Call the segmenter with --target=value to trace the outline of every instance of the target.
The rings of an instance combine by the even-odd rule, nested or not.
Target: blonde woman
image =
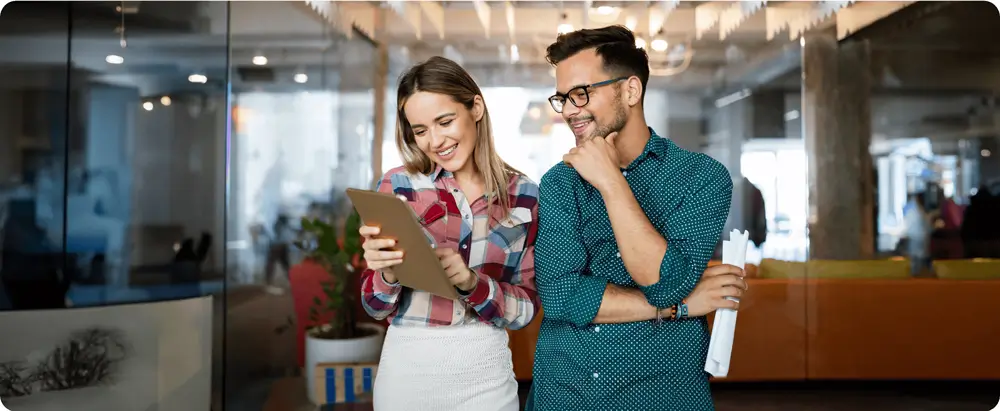
[[[409,69],[398,82],[396,142],[405,165],[386,172],[377,189],[405,199],[414,210],[435,246],[441,263],[462,298],[451,300],[400,286],[391,268],[404,260],[405,250],[395,250],[393,241],[379,237],[379,227],[361,226],[368,269],[362,275],[362,302],[371,317],[390,320],[374,388],[374,410],[517,411],[519,403],[506,330],[522,328],[533,320],[539,304],[534,279],[534,243],[537,230],[538,186],[502,160],[495,152],[489,114],[478,86],[466,71],[449,59],[434,57]]]

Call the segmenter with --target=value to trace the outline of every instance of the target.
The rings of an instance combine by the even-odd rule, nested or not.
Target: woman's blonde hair
[[[435,165],[431,159],[421,151],[417,145],[413,131],[405,115],[403,108],[408,98],[419,91],[447,95],[471,111],[477,96],[482,97],[482,92],[469,73],[453,61],[443,57],[435,56],[410,68],[398,80],[397,103],[396,142],[406,170],[411,173],[421,173],[427,175],[434,171]],[[490,195],[495,195],[503,211],[504,218],[508,217],[512,206],[507,189],[512,175],[523,175],[502,160],[496,152],[494,145],[491,121],[488,109],[483,100],[483,116],[477,123],[477,138],[471,156],[472,163],[484,177],[486,194],[488,199],[487,214],[492,216],[493,199]]]

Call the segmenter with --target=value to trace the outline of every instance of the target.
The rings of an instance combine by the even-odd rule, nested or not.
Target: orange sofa
[[[826,379],[1000,379],[1000,367],[996,367],[996,342],[1000,340],[1000,316],[995,315],[1000,287],[1000,280],[978,278],[1000,278],[1000,265],[970,265],[965,261],[944,262],[939,271],[949,271],[948,278],[908,278],[908,261],[830,262],[786,263],[765,260],[754,272],[749,271],[749,293],[743,299],[738,317],[730,370],[726,381],[764,381]],[[517,379],[530,380],[535,344],[540,323],[538,319],[526,328],[510,333]]]

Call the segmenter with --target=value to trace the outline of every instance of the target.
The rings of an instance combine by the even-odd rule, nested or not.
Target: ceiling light
[[[632,16],[627,16],[625,19],[625,25],[629,30],[633,31],[636,29],[637,25],[638,22],[636,17]]]
[[[207,82],[207,78],[205,75],[199,74],[192,74],[188,76],[188,81],[192,83],[198,83],[203,84]]]
[[[261,55],[257,55],[252,58],[252,64],[260,66],[268,64],[268,60],[265,56]]]
[[[646,41],[642,38],[637,37],[635,40],[635,42],[636,48],[645,49],[646,47]]]
[[[991,152],[989,149],[982,149],[980,153],[982,157],[990,157],[992,153]]]
[[[557,33],[560,34],[565,34],[573,31],[574,29],[572,25],[568,23],[561,23],[557,28]]]
[[[306,83],[308,81],[308,77],[307,74],[303,73],[298,73],[293,76],[293,80],[297,83],[302,84]]]
[[[172,101],[170,97],[168,96],[162,96],[160,100],[161,104],[164,106],[170,106],[172,103]]]
[[[121,56],[112,54],[107,56],[106,55],[105,61],[110,64],[116,64],[114,65],[123,64],[124,60],[125,59]]]
[[[511,63],[514,63],[519,61],[520,57],[519,56],[519,52],[518,47],[516,44],[510,46],[510,59]]]
[[[650,44],[651,48],[655,51],[660,52],[667,50],[668,46],[669,45],[667,41],[662,39],[654,39]]]
[[[154,108],[154,104],[151,102],[147,101],[142,104],[143,109],[144,109],[147,111],[152,111]]]

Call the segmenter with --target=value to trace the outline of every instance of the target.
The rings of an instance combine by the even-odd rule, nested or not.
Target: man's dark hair
[[[550,64],[556,65],[584,50],[595,49],[596,54],[602,58],[604,70],[613,76],[637,76],[641,81],[643,89],[642,97],[644,97],[649,76],[649,63],[648,56],[645,50],[636,46],[634,33],[624,26],[614,25],[596,29],[583,29],[559,35],[554,43],[548,46],[546,58]]]

